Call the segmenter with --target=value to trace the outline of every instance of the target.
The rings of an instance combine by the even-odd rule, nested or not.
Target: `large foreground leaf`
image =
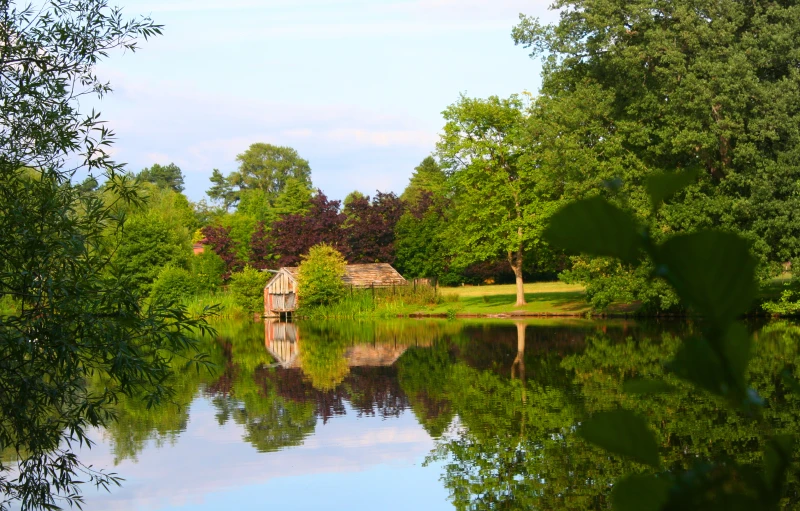
[[[654,475],[632,474],[617,482],[614,486],[612,494],[613,511],[660,511],[668,499],[668,493],[671,483],[665,478],[660,478]]]
[[[716,231],[702,231],[694,233],[676,236],[668,240],[660,247],[658,265],[666,270],[665,276],[683,300],[698,312],[712,321],[715,326],[722,328],[748,310],[756,294],[755,270],[756,262],[750,253],[747,241],[735,234]]]
[[[626,262],[632,263],[637,261],[642,247],[642,239],[639,233],[639,229],[633,217],[628,213],[599,197],[572,202],[553,214],[543,235],[544,239],[553,245],[574,253],[584,253],[593,255],[618,257]]]
[[[668,200],[677,193],[687,186],[695,182],[698,176],[698,172],[686,171],[680,172],[666,172],[654,174],[648,177],[646,181],[646,188],[651,200],[653,207],[657,208],[661,202]]]
[[[731,398],[742,403],[747,396],[746,370],[752,353],[752,338],[741,323],[733,323],[727,331],[713,342],[705,338],[693,338],[685,340],[669,367],[679,377],[715,394]]]
[[[629,457],[641,463],[655,467],[660,467],[660,461],[658,445],[654,436],[644,419],[627,410],[619,410],[596,413],[580,427],[579,434],[586,440],[612,453]]]

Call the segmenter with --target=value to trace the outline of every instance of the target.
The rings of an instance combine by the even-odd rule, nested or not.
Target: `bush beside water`
[[[180,267],[166,266],[161,271],[153,284],[151,292],[151,299],[157,301],[180,303],[185,297],[194,295],[197,289],[196,282],[188,271]]]
[[[261,272],[250,266],[246,266],[241,272],[234,273],[231,275],[229,287],[233,297],[235,304],[247,312],[263,314],[264,304],[263,300],[264,290],[269,274]]]
[[[307,255],[303,256],[303,260],[299,267],[298,276],[298,285],[299,303],[305,306],[328,306],[340,302],[344,296],[346,289],[342,279],[346,273],[346,261],[341,253],[329,245],[323,243],[312,247]]]

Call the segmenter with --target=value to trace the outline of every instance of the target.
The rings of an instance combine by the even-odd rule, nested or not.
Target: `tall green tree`
[[[258,188],[264,190],[268,195],[270,200],[274,200],[284,189],[289,179],[294,179],[311,187],[311,171],[308,161],[300,157],[295,149],[288,147],[280,146],[264,143],[254,143],[245,152],[237,155],[236,159],[239,163],[239,170],[228,177],[232,183],[242,188]]]
[[[115,476],[84,465],[73,449],[88,442],[87,429],[105,426],[114,420],[112,405],[120,396],[139,395],[152,405],[169,398],[174,391],[170,384],[170,360],[181,357],[189,362],[202,363],[203,359],[191,351],[199,346],[190,333],[195,327],[204,328],[204,321],[189,318],[184,309],[157,305],[145,309],[127,274],[108,270],[117,232],[123,227],[117,210],[91,190],[72,184],[78,168],[104,181],[106,193],[116,196],[115,204],[131,208],[143,202],[138,190],[124,170],[109,159],[108,150],[113,135],[94,112],[81,113],[77,98],[87,94],[105,95],[111,87],[97,78],[95,64],[115,49],[137,50],[137,40],[160,34],[160,27],[147,18],[126,20],[118,9],[109,7],[105,0],[56,0],[34,7],[0,2],[0,182],[0,299],[12,300],[19,306],[0,320],[0,446],[13,452],[13,462],[5,455],[0,461],[0,509],[54,509],[56,504],[81,504],[80,481],[89,481],[105,487],[120,481]],[[101,373],[105,384],[94,388],[86,382]]]
[[[450,237],[455,260],[465,264],[505,256],[515,275],[516,285],[516,306],[525,305],[523,270],[526,260],[535,259],[537,248],[541,245],[540,234],[546,218],[555,207],[558,194],[541,184],[543,173],[537,163],[530,133],[530,110],[519,96],[514,95],[507,99],[492,97],[484,100],[464,97],[443,112],[446,123],[437,149],[443,165],[448,172],[453,194],[452,219],[450,223]]]
[[[406,203],[413,206],[419,203],[423,194],[427,193],[437,197],[442,197],[446,195],[447,191],[447,177],[445,172],[433,156],[427,156],[415,169],[401,197]]]
[[[231,206],[235,204],[238,199],[238,197],[231,184],[221,172],[219,169],[213,169],[210,179],[212,185],[206,192],[210,199],[221,202],[224,210],[227,211]]]
[[[433,156],[427,156],[415,169],[401,197],[406,206],[405,211],[395,226],[395,266],[406,278],[435,278],[444,283],[456,283],[447,277],[456,277],[456,272],[447,272],[450,260],[444,235],[449,221],[449,207],[451,202],[446,173]]]
[[[221,200],[227,205],[234,204],[240,200],[240,195],[243,190],[257,189],[264,192],[271,206],[280,195],[291,179],[296,180],[310,190],[311,184],[311,171],[308,161],[300,157],[296,150],[289,147],[277,146],[265,143],[254,143],[247,150],[236,157],[239,166],[238,170],[224,177],[216,168],[212,174],[211,179],[213,186],[207,193],[212,199]]]
[[[313,193],[309,182],[295,178],[288,178],[283,189],[274,201],[273,212],[276,217],[298,214],[303,214],[309,210],[311,206],[311,200]]]
[[[436,278],[442,283],[451,283],[446,276],[450,259],[444,234],[447,228],[448,217],[446,213],[447,201],[443,200],[438,200],[429,193],[423,191],[419,196],[418,201],[403,213],[395,227],[395,267],[407,278]]]
[[[152,183],[161,188],[169,188],[177,192],[182,192],[184,189],[184,178],[181,169],[173,163],[163,166],[156,163],[151,166],[142,170],[137,174],[137,178],[143,181]]]
[[[237,246],[239,260],[246,261],[252,256],[251,264],[260,268],[264,266],[266,260],[273,259],[264,249],[269,245],[265,237],[269,235],[269,227],[276,221],[288,215],[301,215],[310,209],[312,195],[309,164],[292,148],[275,146],[270,144],[257,143],[250,146],[247,151],[238,155],[239,169],[226,177],[215,168],[210,179],[214,185],[206,192],[212,200],[220,201],[225,211],[235,204],[236,210],[231,214],[218,217],[215,222],[227,227]]]
[[[576,105],[576,98],[592,90],[609,99],[597,116],[633,157],[630,162],[651,172],[696,171],[700,177],[651,218],[657,233],[672,233],[714,227],[735,231],[748,238],[760,259],[763,277],[779,270],[779,264],[797,258],[800,250],[800,220],[795,213],[800,205],[800,129],[800,76],[797,72],[800,51],[794,43],[800,36],[800,14],[794,2],[715,0],[688,1],[638,0],[621,3],[611,0],[560,0],[553,7],[560,10],[560,21],[549,27],[525,16],[512,33],[516,42],[533,49],[533,56],[545,55],[542,94],[551,101]]]

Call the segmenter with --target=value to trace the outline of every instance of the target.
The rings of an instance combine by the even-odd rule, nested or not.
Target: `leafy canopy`
[[[225,176],[217,169],[214,170],[210,179],[213,185],[207,192],[211,199],[222,201],[226,209],[241,200],[243,191],[248,190],[260,190],[271,208],[275,202],[288,186],[294,188],[291,192],[293,199],[283,199],[295,203],[302,194],[297,188],[304,188],[310,192],[311,186],[311,171],[308,161],[300,157],[295,149],[264,143],[255,143],[235,158],[239,163],[239,169]]]
[[[560,10],[560,21],[550,27],[524,16],[512,34],[517,43],[531,48],[534,56],[545,55],[542,92],[546,101],[579,114],[592,104],[591,97],[604,98],[603,103],[593,106],[593,123],[604,128],[596,144],[625,148],[628,156],[617,159],[616,175],[622,178],[630,199],[640,218],[654,225],[656,234],[719,228],[735,232],[752,241],[762,277],[779,271],[779,264],[797,258],[800,250],[800,222],[794,212],[798,210],[800,167],[796,164],[800,156],[800,74],[796,73],[800,52],[794,43],[800,36],[800,12],[793,2],[719,0],[669,1],[559,0],[553,7]],[[653,173],[683,171],[692,183],[651,217],[644,192],[644,177]],[[597,152],[589,145],[580,153],[605,158],[609,151]],[[577,161],[581,154],[573,153],[570,158]]]

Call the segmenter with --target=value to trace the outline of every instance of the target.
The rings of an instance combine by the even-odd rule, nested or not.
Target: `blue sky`
[[[127,15],[147,14],[164,26],[164,35],[142,44],[140,52],[114,55],[98,67],[100,76],[111,81],[115,91],[98,106],[117,136],[113,157],[135,171],[154,163],[177,163],[185,173],[187,195],[193,200],[203,199],[213,167],[227,173],[236,169],[235,157],[255,141],[290,146],[311,163],[313,184],[337,200],[355,189],[371,195],[376,190],[402,192],[415,166],[433,150],[442,124],[441,111],[463,92],[471,96],[506,95],[539,89],[541,66],[511,41],[510,32],[520,12],[553,21],[547,0],[378,0],[366,1],[302,0],[118,0]]]

